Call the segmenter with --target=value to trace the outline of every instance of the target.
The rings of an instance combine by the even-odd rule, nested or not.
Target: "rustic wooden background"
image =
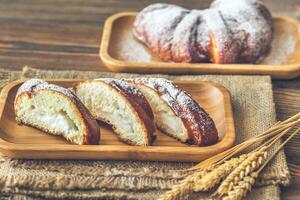
[[[163,1],[148,0],[50,0],[0,0],[0,67],[4,67],[8,69],[21,69],[24,65],[28,65],[32,67],[52,69],[65,69],[108,71],[98,57],[98,53],[103,24],[106,18],[114,13],[124,11],[137,11],[149,4]],[[273,81],[276,108],[279,120],[284,119],[293,114],[300,111],[300,78],[287,81]],[[265,2],[275,15],[289,15],[300,19],[300,0],[288,0],[284,1],[276,0],[265,0]],[[206,8],[209,4],[211,0],[170,0],[163,2],[173,3],[184,6],[188,8]],[[300,199],[300,185],[294,183],[288,188],[283,188],[282,199]]]

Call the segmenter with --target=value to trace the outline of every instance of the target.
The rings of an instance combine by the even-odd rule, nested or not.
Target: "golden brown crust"
[[[142,84],[155,90],[158,94],[170,107],[178,117],[180,117],[185,126],[188,131],[188,139],[187,143],[197,145],[210,145],[216,143],[218,140],[218,133],[215,125],[213,120],[197,102],[187,93],[171,82],[165,79],[157,78],[139,78],[135,79],[125,79],[135,83]]]
[[[20,102],[22,98],[21,97],[25,95],[29,98],[31,98],[39,92],[42,91],[46,91],[58,94],[63,96],[75,110],[77,116],[79,116],[81,120],[84,124],[84,135],[83,139],[82,144],[99,144],[100,138],[100,129],[96,121],[90,113],[77,96],[67,89],[56,85],[50,84],[42,80],[36,79],[31,79],[24,83],[18,90],[17,94],[15,98],[15,104],[14,108],[16,114],[18,111],[17,106]],[[35,126],[31,124],[26,123],[22,121],[16,117],[17,122],[41,129],[41,130],[50,134],[54,134],[51,131],[44,127],[39,126]],[[75,141],[70,141],[67,137],[66,139],[73,143]],[[55,133],[55,135],[59,134],[64,135],[61,133]]]

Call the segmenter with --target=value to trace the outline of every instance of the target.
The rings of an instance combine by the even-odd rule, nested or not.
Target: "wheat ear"
[[[251,173],[260,167],[266,159],[267,157],[267,149],[270,147],[284,135],[294,127],[292,126],[283,131],[279,134],[270,140],[266,142],[259,147],[257,149],[250,153],[250,156],[238,167],[231,173],[226,177],[226,178],[221,184],[217,190],[213,195],[214,196],[218,196],[220,197],[225,194],[229,191],[241,181],[242,181],[244,177]]]
[[[180,200],[185,198],[194,192],[202,191],[206,191],[212,188],[221,181],[221,179],[227,175],[236,167],[247,158],[247,157],[246,153],[237,158],[233,158],[229,160],[218,166],[212,166],[204,171],[197,171],[192,174],[185,179],[178,185],[174,186],[171,190],[166,192],[166,193],[159,197],[159,200]],[[209,170],[209,169],[213,169],[214,170]]]
[[[253,185],[254,185],[255,181],[258,176],[258,174],[257,172],[253,172],[250,174],[241,181],[237,182],[239,183],[233,187],[233,189],[228,192],[226,196],[222,197],[222,200],[240,200],[247,195],[247,192],[251,190]]]
[[[240,156],[239,157],[230,159],[231,160],[226,161],[222,164],[215,168],[215,169],[208,173],[200,179],[195,180],[194,185],[194,192],[205,191],[207,191],[214,187],[226,176],[235,168],[246,159],[248,155],[246,154],[244,154]]]
[[[247,193],[251,190],[254,184],[256,179],[259,174],[272,159],[287,142],[297,134],[299,133],[300,129],[299,127],[298,129],[291,134],[275,151],[264,163],[257,171],[253,172],[242,180],[235,186],[222,197],[223,200],[240,200],[244,197],[245,197]]]
[[[267,147],[263,147],[251,153],[250,153],[248,157],[236,168],[226,177],[217,190],[214,195],[215,196],[219,196],[219,197],[225,194],[226,192],[231,190],[234,186],[238,184],[240,180],[241,180],[246,176],[247,176],[252,172],[260,167],[263,163],[263,162],[267,157]]]

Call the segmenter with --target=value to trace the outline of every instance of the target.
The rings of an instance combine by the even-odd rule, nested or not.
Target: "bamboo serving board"
[[[290,79],[300,76],[300,26],[298,21],[292,18],[286,17],[273,17],[274,33],[270,51],[265,57],[261,59],[260,64],[222,64],[200,63],[180,63],[164,62],[152,55],[146,46],[145,46],[134,38],[132,33],[133,23],[137,13],[129,12],[116,14],[108,18],[105,23],[99,53],[101,58],[104,63],[110,70],[118,72],[154,73],[169,73],[177,74],[181,73],[198,74],[233,74],[270,75],[276,79]]]
[[[145,147],[127,145],[119,140],[108,126],[99,123],[101,130],[101,138],[100,145],[74,145],[69,143],[59,136],[49,135],[34,128],[23,125],[18,125],[15,120],[15,116],[13,108],[14,100],[17,90],[24,81],[16,81],[7,85],[2,91],[0,98],[0,155],[13,158],[44,159],[75,159],[132,160],[174,161],[200,161],[225,150],[232,146],[235,140],[235,133],[231,103],[229,92],[223,86],[211,82],[181,81],[175,82],[194,97],[195,101],[199,102],[215,121],[219,134],[220,140],[217,144],[205,147],[190,146],[179,142],[176,140],[163,134],[159,131],[156,131],[157,138],[153,146]],[[48,80],[48,82],[60,85],[66,87],[70,87],[76,80]]]

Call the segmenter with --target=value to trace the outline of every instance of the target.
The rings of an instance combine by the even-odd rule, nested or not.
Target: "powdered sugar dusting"
[[[17,95],[15,96],[17,96],[24,92],[29,92],[27,93],[33,94],[37,92],[37,91],[49,89],[47,90],[53,90],[61,93],[65,95],[71,99],[72,101],[78,103],[76,102],[80,101],[78,97],[70,90],[66,88],[56,85],[47,83],[46,81],[39,79],[30,79],[23,83],[18,90]]]
[[[22,93],[25,92],[30,92],[34,89],[33,88],[40,84],[46,84],[47,82],[43,80],[39,79],[31,79],[27,81],[22,84],[18,90],[17,95],[17,96]]]
[[[202,36],[197,34],[198,29],[197,29],[202,12],[196,10],[192,10],[184,17],[176,27],[173,34],[173,38],[171,42],[171,50],[172,56],[174,61],[181,61],[190,62],[199,60],[201,57],[205,57],[204,53],[200,50],[199,53],[197,47],[196,42],[198,41],[196,36]],[[206,49],[205,46],[204,49]]]
[[[147,7],[142,11],[146,15],[138,15],[134,24],[134,28],[133,32],[136,37],[140,40],[146,43],[152,50],[154,52],[162,57],[166,57],[170,59],[174,57],[171,50],[172,46],[172,41],[174,36],[174,32],[177,26],[188,12],[188,10],[175,5],[163,4],[154,4]],[[150,31],[154,29],[156,31]]]
[[[132,79],[133,82],[142,83],[155,90],[158,91],[165,100],[170,101],[177,99],[177,96],[182,92],[186,93],[186,96],[182,96],[180,100],[181,102],[186,103],[187,103],[188,99],[191,99],[191,96],[187,93],[185,92],[172,82],[169,80],[162,78],[135,78],[137,79]]]
[[[289,56],[293,53],[296,47],[296,42],[295,38],[291,35],[287,33],[283,32],[279,33],[274,32],[274,38],[271,44],[271,50],[269,54],[264,58],[263,59],[261,63],[263,64],[276,65],[284,64]]]
[[[16,104],[17,100],[22,93],[27,93],[29,96],[34,95],[38,92],[44,90],[51,91],[55,91],[67,97],[71,101],[75,104],[81,114],[81,116],[83,119],[84,124],[83,125],[87,128],[84,128],[88,131],[84,133],[83,137],[82,144],[98,144],[99,142],[99,132],[100,130],[95,119],[94,119],[90,113],[77,96],[69,89],[56,85],[47,83],[46,81],[39,79],[30,79],[23,83],[19,88],[16,95],[15,100]],[[47,115],[43,116],[41,117],[47,118]],[[54,119],[55,120],[57,120],[57,115]],[[54,118],[51,118],[49,122],[53,120],[53,119]]]
[[[175,101],[179,102],[184,105],[189,105],[189,109],[190,108],[194,110],[196,109],[197,105],[191,105],[190,101],[191,102],[194,101],[190,95],[168,80],[163,78],[135,78],[137,79],[132,79],[133,82],[145,84],[147,86],[157,91],[163,99],[167,102],[171,103]]]
[[[161,98],[167,102],[171,109],[175,112],[178,117],[182,118],[184,123],[188,125],[188,130],[191,130],[195,141],[193,142],[203,142],[202,144],[208,143],[213,141],[216,142],[217,137],[217,131],[215,125],[213,121],[209,116],[191,96],[191,95],[186,92],[179,87],[168,80],[161,78],[139,78],[131,80],[137,83],[141,83],[157,91]]]
[[[94,80],[99,80],[111,85],[115,88],[118,89],[121,87],[122,90],[129,94],[137,96],[137,95],[142,96],[143,96],[139,89],[132,85],[122,80],[113,78],[99,78]]]
[[[136,37],[143,42],[157,55],[162,59],[166,61],[185,62],[207,62],[209,59],[210,32],[214,35],[222,63],[250,62],[254,62],[263,54],[268,50],[272,37],[272,19],[270,14],[266,7],[259,1],[255,0],[215,0],[209,9],[203,10],[189,10],[175,5],[167,4],[153,4],[147,7],[139,13],[135,20],[133,33]]]
[[[240,0],[236,1],[226,0],[215,0],[210,7],[219,10],[228,26],[233,33],[235,39],[239,40],[242,44],[242,49],[241,54],[242,60],[248,62],[252,62],[257,60],[259,56],[265,53],[271,42],[272,36],[272,27],[271,16],[268,11],[263,4],[258,1],[252,0]]]
[[[190,94],[189,94],[176,85],[172,82],[166,79],[160,78],[138,78],[134,80],[134,81],[143,83],[158,91],[162,98],[167,102],[172,102],[176,101],[179,103],[183,106],[185,106],[189,109],[194,110],[194,111],[199,109],[199,107],[198,103],[193,100]]]

